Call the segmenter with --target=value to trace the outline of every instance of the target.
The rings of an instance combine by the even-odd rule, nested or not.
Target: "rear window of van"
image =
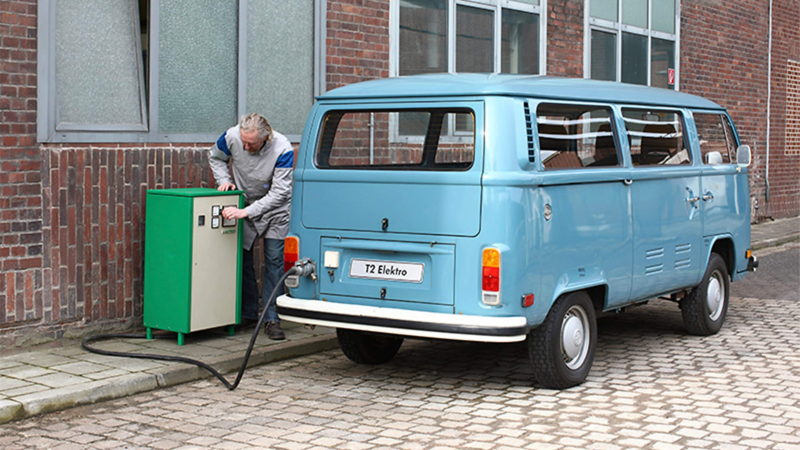
[[[322,169],[414,170],[467,170],[473,165],[475,149],[475,134],[474,113],[467,109],[437,109],[399,110],[389,111],[385,110],[331,111],[325,116],[315,156],[315,164]]]

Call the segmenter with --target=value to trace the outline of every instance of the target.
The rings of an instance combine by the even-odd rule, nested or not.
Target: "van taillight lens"
[[[482,301],[488,305],[496,305],[500,303],[500,272],[501,260],[500,251],[495,248],[487,248],[483,250],[482,261]]]
[[[290,236],[284,239],[284,272],[286,272],[292,268],[299,258],[299,238],[294,236]]]
[[[482,276],[483,276],[482,287],[483,291],[491,291],[495,292],[499,291],[499,267],[483,267]]]

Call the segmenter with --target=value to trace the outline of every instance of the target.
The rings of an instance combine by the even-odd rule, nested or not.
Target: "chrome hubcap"
[[[589,343],[589,324],[588,317],[584,309],[577,305],[570,308],[565,315],[562,323],[561,332],[561,342],[562,354],[567,367],[573,370],[579,368],[583,363],[588,353]]]
[[[718,271],[714,271],[709,279],[707,287],[706,300],[710,319],[715,321],[721,316],[724,305],[725,292],[724,283],[722,279],[722,274]]]

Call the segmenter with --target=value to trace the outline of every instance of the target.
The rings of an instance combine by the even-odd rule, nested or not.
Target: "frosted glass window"
[[[237,123],[238,5],[237,0],[160,0],[159,56],[158,61],[159,84],[158,89],[159,133],[218,133]],[[289,42],[288,36],[283,42]]]
[[[492,11],[458,5],[457,9],[456,52],[456,72],[490,73],[494,71],[494,15]]]
[[[647,37],[645,36],[628,33],[622,33],[622,82],[634,84],[647,85],[647,72],[648,58]]]
[[[108,129],[127,130],[143,129],[141,70],[141,57],[137,50],[137,41],[140,37],[136,9],[138,5],[130,0],[60,0],[56,2],[55,59],[55,70],[58,116],[57,129],[86,130]]]
[[[675,0],[652,0],[652,22],[651,26],[653,30],[674,34],[675,32]]]
[[[591,78],[597,80],[616,81],[616,36],[615,34],[592,30],[591,35]]]
[[[539,73],[539,15],[503,9],[502,14],[502,23],[501,50],[502,62],[501,73],[535,74]]]
[[[280,133],[300,135],[313,102],[313,42],[314,4],[313,0],[285,2],[273,0],[249,0],[247,19],[247,112],[257,112],[267,117],[273,127]]]
[[[591,17],[617,22],[617,17],[618,7],[617,0],[591,0],[590,11]]]
[[[647,28],[648,24],[648,18],[647,14],[648,0],[622,0],[622,23],[642,28]]]
[[[436,73],[447,72],[447,0],[401,0],[400,5],[399,56],[399,76],[426,73]]]
[[[669,83],[668,75],[670,70],[675,68],[674,42],[655,38],[651,38],[651,70],[650,85],[657,87],[674,89],[674,83]]]

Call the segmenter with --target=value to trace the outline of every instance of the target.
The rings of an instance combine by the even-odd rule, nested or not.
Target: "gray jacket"
[[[274,130],[271,137],[258,152],[251,154],[244,149],[238,125],[227,130],[209,150],[209,161],[217,186],[227,182],[235,184],[236,188],[245,192],[245,203],[248,216],[243,225],[243,248],[250,250],[256,238],[284,239],[288,233],[292,187],[292,178],[294,158],[293,148],[287,138]]]

